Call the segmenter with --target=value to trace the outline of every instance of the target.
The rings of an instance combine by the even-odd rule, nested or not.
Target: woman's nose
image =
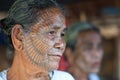
[[[65,44],[63,40],[61,39],[63,38],[59,38],[56,42],[54,46],[56,48],[61,50],[64,49]]]

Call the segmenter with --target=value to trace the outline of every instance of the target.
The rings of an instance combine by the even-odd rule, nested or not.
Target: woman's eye
[[[53,34],[55,33],[55,31],[51,31],[48,33]]]
[[[87,47],[83,47],[83,50],[87,51],[92,49],[92,47],[85,46]]]
[[[64,37],[65,33],[63,33],[62,32],[61,37]]]
[[[48,38],[52,40],[55,38],[55,31],[50,31],[48,34]]]

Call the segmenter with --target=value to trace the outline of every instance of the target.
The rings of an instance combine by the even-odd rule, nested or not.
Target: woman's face
[[[64,36],[66,28],[65,23],[65,18],[59,9],[55,8],[56,9],[52,9],[52,10],[47,12],[42,15],[42,19],[39,20],[38,23],[35,24],[32,28],[30,32],[30,33],[24,35],[23,44],[24,42],[24,50],[26,55],[30,61],[34,64],[45,68],[49,70],[50,71],[58,68],[58,64],[61,57],[65,49],[65,45],[66,45],[64,40]]]
[[[77,42],[75,50],[75,55],[74,59],[76,64],[76,66],[80,67],[84,72],[91,73],[91,72],[93,73],[97,73],[99,71],[100,67],[100,65],[103,53],[102,42],[102,40],[100,34],[96,33],[98,32],[92,31],[86,31],[88,32],[84,32],[80,33],[80,34],[77,39]]]

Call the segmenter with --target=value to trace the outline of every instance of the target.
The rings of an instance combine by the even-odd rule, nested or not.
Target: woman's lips
[[[54,56],[61,57],[61,55],[60,55],[48,54],[48,56]]]
[[[50,60],[54,60],[59,61],[60,60],[62,56],[62,52],[60,51],[52,51],[48,53],[48,58],[49,56]]]
[[[96,67],[99,67],[100,66],[100,62],[96,62],[92,64]]]
[[[62,56],[63,55],[55,54],[48,54],[49,57],[56,59],[60,59]]]
[[[55,62],[59,62],[61,58],[61,56],[59,55],[50,55],[48,56],[50,61]]]
[[[62,57],[62,53],[58,51],[54,52],[51,52],[47,55],[50,56],[55,56]]]

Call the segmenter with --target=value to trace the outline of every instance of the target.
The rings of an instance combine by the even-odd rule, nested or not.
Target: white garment
[[[49,77],[50,75],[51,80],[75,80],[72,76],[72,75],[66,72],[62,71],[55,70],[55,71],[50,72]],[[0,80],[7,80],[7,70],[3,70],[5,71],[0,72]]]
[[[3,70],[5,71],[0,72],[0,80],[7,80],[7,70]]]
[[[97,74],[92,73],[90,74],[89,75],[89,80],[100,80]]]
[[[50,73],[51,80],[75,80],[72,76],[72,75],[66,72],[62,71],[55,70]]]

